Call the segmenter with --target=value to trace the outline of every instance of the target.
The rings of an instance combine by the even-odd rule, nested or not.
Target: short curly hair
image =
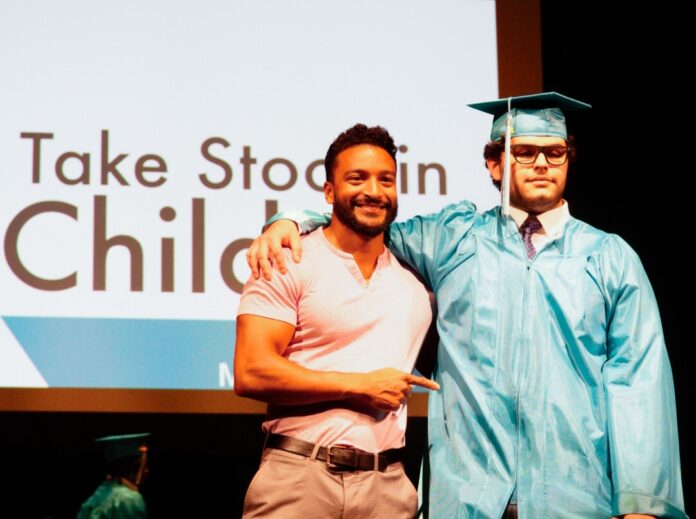
[[[392,137],[386,129],[380,126],[369,127],[362,123],[358,123],[340,134],[333,142],[327,151],[324,163],[326,174],[326,180],[330,183],[333,179],[333,174],[337,157],[341,152],[350,147],[362,144],[367,144],[379,147],[383,149],[396,161],[396,156],[397,148]]]

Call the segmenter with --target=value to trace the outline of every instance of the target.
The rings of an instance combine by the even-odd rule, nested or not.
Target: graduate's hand
[[[439,390],[439,385],[432,380],[391,368],[386,368],[359,375],[359,382],[356,388],[357,394],[371,407],[388,411],[396,411],[411,395],[414,384],[432,390]]]
[[[271,281],[272,262],[283,275],[287,272],[283,248],[290,248],[294,262],[299,263],[301,256],[301,242],[297,224],[291,220],[282,219],[275,222],[266,229],[261,236],[257,237],[247,251],[247,262],[255,279],[262,275],[266,280]]]

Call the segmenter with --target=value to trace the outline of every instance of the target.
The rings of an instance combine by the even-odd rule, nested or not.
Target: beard
[[[364,196],[359,196],[349,200],[335,199],[333,206],[333,213],[342,223],[353,231],[360,235],[372,238],[386,231],[397,216],[398,205],[396,203],[392,204],[390,200],[381,201]],[[355,212],[355,208],[361,205],[373,205],[385,209],[385,216],[381,222],[372,224],[363,222],[359,220]]]

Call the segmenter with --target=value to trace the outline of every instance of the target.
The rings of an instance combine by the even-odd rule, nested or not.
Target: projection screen
[[[4,247],[0,270],[0,388],[103,389],[104,400],[84,407],[111,411],[130,390],[202,390],[206,394],[231,389],[236,309],[242,285],[249,275],[244,252],[267,218],[278,210],[305,208],[329,212],[322,195],[324,153],[337,134],[358,122],[386,126],[398,143],[399,219],[434,211],[464,197],[485,209],[495,204],[498,195],[485,172],[482,155],[490,120],[465,105],[499,96],[495,1],[485,0],[348,2],[316,1],[90,2],[79,0],[68,2],[16,2],[0,4],[0,68],[4,71],[0,110],[1,226]],[[32,409],[31,397],[3,408]]]

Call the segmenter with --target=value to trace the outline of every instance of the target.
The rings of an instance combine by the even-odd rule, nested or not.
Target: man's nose
[[[535,160],[534,165],[535,168],[548,168],[549,166],[545,153],[541,150],[540,150]]]
[[[377,198],[382,195],[382,186],[377,178],[370,178],[365,185],[365,194]]]

